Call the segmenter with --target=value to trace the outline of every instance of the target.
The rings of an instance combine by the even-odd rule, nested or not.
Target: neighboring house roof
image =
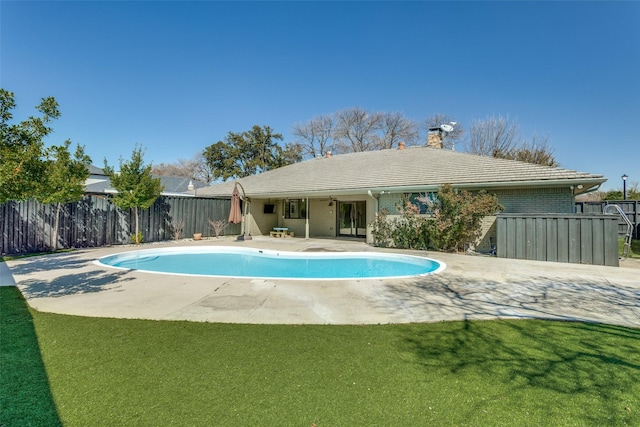
[[[400,191],[404,192],[434,190],[447,183],[459,188],[477,189],[482,188],[489,189],[523,187],[553,187],[574,185],[577,193],[588,191],[607,181],[602,175],[598,175],[516,161],[420,146],[403,149],[390,149],[346,154],[314,159],[294,164],[237,180],[249,197],[289,197],[342,195],[362,193],[368,191]],[[231,195],[235,180],[199,190],[199,195],[216,196]]]
[[[196,191],[196,195],[198,189],[207,187],[207,184],[199,181],[184,177],[156,176],[154,174],[154,178],[160,178],[161,182],[164,187],[162,194],[168,195],[170,194],[179,195],[190,194],[194,194],[194,190],[189,190],[189,184],[192,184]]]
[[[104,171],[104,170],[93,165],[89,165],[88,168],[88,169],[91,175],[98,175],[107,176]]]
[[[91,165],[88,167],[90,174],[89,178],[85,181],[85,192],[92,194],[101,194],[105,193],[110,184],[109,178],[103,170],[93,165]]]
[[[159,177],[164,188],[162,194],[165,195],[194,195],[194,190],[189,188],[190,182],[196,190],[196,195],[200,189],[207,187],[207,183],[185,177],[158,176],[154,175],[154,179]],[[96,167],[92,165],[89,166],[90,176],[86,182],[86,193],[96,194],[115,193],[116,191],[111,186],[109,178],[102,169]]]

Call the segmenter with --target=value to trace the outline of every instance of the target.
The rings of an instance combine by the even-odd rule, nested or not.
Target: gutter
[[[585,192],[590,191],[594,186],[599,188],[606,179],[599,180],[587,179],[565,179],[561,180],[548,180],[526,181],[508,181],[477,183],[449,183],[453,188],[464,189],[514,188],[530,187],[534,186],[549,187],[564,187],[582,185],[589,188]],[[385,187],[377,189],[370,189],[373,191],[398,192],[406,192],[432,190],[436,190],[446,183],[439,183],[437,184],[418,186],[415,185],[409,186]]]
[[[330,189],[286,191],[256,191],[245,195],[249,197],[260,198],[304,198],[359,195],[371,192],[371,197],[376,198],[372,195],[384,192],[405,193],[414,192],[435,191],[446,183],[442,182],[428,185],[381,186],[368,188],[364,187],[341,189],[334,188]],[[582,193],[595,191],[608,179],[604,178],[567,178],[563,179],[524,181],[513,181],[475,182],[471,183],[467,182],[458,183],[450,182],[453,188],[464,189],[495,189],[524,188],[533,186],[550,187],[565,187],[582,185],[586,188]],[[202,193],[209,197],[228,197],[228,194],[208,193],[204,191]]]

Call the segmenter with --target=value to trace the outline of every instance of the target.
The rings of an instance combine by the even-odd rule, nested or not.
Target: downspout
[[[376,201],[376,214],[379,210],[379,198],[374,196],[371,190],[368,190],[368,195]]]
[[[306,201],[306,210],[305,215],[306,213],[305,232],[305,239],[309,239],[309,210],[310,208],[309,203],[309,199],[307,196]]]
[[[374,196],[371,190],[366,191],[370,197],[375,200],[376,204],[375,212],[376,216],[379,211],[379,197]],[[369,224],[367,224],[367,234],[366,239],[367,243],[373,243],[373,237],[370,228]],[[379,193],[382,194],[383,192]]]

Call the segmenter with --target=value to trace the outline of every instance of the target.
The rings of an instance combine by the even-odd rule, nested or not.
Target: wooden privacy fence
[[[88,195],[78,202],[64,205],[60,217],[58,247],[68,248],[95,247],[130,243],[130,238],[135,232],[135,218],[133,210],[123,211],[119,209],[104,196]],[[176,228],[183,220],[181,237],[189,237],[196,233],[201,233],[205,236],[215,235],[209,226],[208,220],[227,220],[230,208],[230,200],[171,196],[160,196],[153,206],[139,212],[139,230],[143,233],[143,242],[155,242],[173,239]],[[55,209],[55,205],[44,205],[32,200],[20,202],[10,202],[0,205],[0,254],[14,254],[47,251],[52,249],[52,241]],[[240,234],[240,224],[229,224],[222,234]]]
[[[596,214],[592,215],[536,214],[498,214],[497,219],[497,257],[506,258],[559,262],[615,266],[619,266],[618,249],[618,219],[615,215]]]
[[[583,214],[594,214],[603,213],[604,207],[608,204],[614,204],[619,206],[631,222],[633,224],[632,237],[635,239],[640,239],[640,200],[619,200],[617,201],[587,202],[575,202],[576,213]],[[618,231],[619,235],[625,235],[627,228],[627,224],[618,216]]]

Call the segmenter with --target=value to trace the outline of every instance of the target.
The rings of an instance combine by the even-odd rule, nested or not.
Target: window
[[[437,192],[426,192],[424,193],[414,193],[408,194],[410,202],[419,208],[421,214],[433,213],[430,203],[436,202],[437,198]]]
[[[285,218],[294,219],[302,219],[306,218],[307,212],[306,200],[300,199],[292,199],[283,201],[283,210]]]

